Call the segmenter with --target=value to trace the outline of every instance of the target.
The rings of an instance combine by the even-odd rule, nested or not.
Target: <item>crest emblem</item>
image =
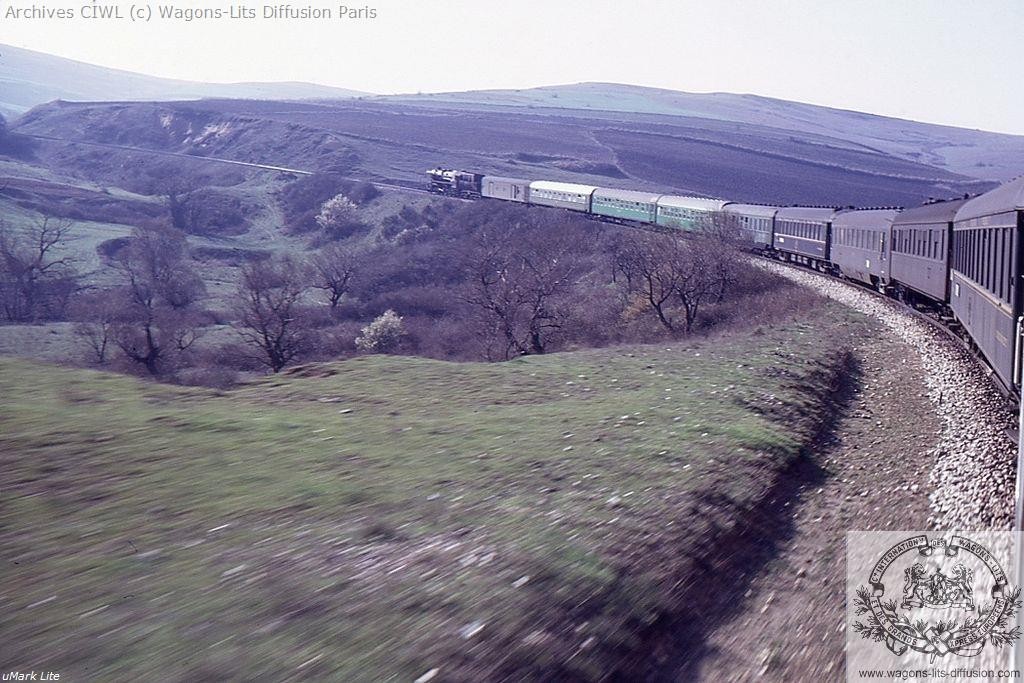
[[[1011,619],[1021,607],[1020,588],[1011,588],[1004,571],[995,557],[982,545],[963,536],[954,535],[948,540],[919,535],[904,540],[889,548],[872,567],[867,583],[857,588],[853,606],[859,619],[853,623],[853,631],[863,638],[882,643],[897,657],[911,650],[930,656],[933,662],[937,657],[978,655],[987,643],[1000,647],[1011,644],[1020,638],[1020,627],[1010,625]],[[950,618],[934,620],[930,610],[943,610]],[[914,561],[901,572],[897,569],[909,560]],[[903,557],[909,553],[916,553],[911,559]]]

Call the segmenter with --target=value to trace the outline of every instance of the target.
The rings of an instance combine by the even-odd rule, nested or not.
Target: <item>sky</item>
[[[686,91],[749,93],[916,120],[1024,135],[1024,89],[1021,85],[1024,41],[1024,0],[434,0],[351,0],[351,8],[375,9],[376,19],[340,19],[338,3],[299,0],[293,7],[331,8],[333,20],[263,20],[263,3],[178,1],[178,7],[223,8],[245,4],[261,17],[254,20],[152,20],[148,22],[3,18],[9,7],[81,8],[90,4],[119,4],[123,12],[140,0],[0,0],[0,42],[92,63],[159,76],[200,81],[305,81],[383,94],[528,87],[590,81],[616,82]],[[150,5],[154,13],[175,1]]]

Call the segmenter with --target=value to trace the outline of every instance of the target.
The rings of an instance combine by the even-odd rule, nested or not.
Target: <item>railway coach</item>
[[[660,195],[633,191],[603,188],[598,188],[593,192],[591,212],[595,215],[607,217],[620,220],[637,221],[650,224],[656,222],[657,206]]]
[[[532,204],[562,208],[574,211],[591,212],[591,202],[593,193],[599,188],[595,186],[551,181],[532,181],[529,186],[529,203]]]
[[[767,205],[728,203],[722,208],[723,213],[734,218],[742,239],[747,242],[749,247],[756,251],[763,253],[771,250],[772,246],[773,225],[775,217],[780,207]]]
[[[893,222],[900,210],[888,209],[860,209],[838,212],[832,220],[830,261],[842,276],[873,287],[884,292],[890,280],[890,241]]]
[[[956,213],[967,200],[960,199],[933,202],[904,211],[894,219],[891,240],[890,273],[896,297],[906,301],[930,303],[948,301],[950,274],[948,251],[952,240],[953,222]]]
[[[950,307],[1002,383],[1008,390],[1021,385],[1022,233],[1024,227],[1024,180],[1023,176],[964,203],[955,215],[950,263]]]
[[[485,197],[524,203],[528,203],[530,182],[528,180],[489,175],[483,177],[481,184],[481,195]]]
[[[773,246],[786,260],[804,264],[823,270],[833,270],[830,261],[830,232],[833,219],[838,212],[835,207],[785,207],[778,210],[775,217]]]
[[[698,197],[665,195],[658,199],[655,223],[660,226],[691,231],[701,228],[712,215],[722,211],[727,202],[722,200]]]

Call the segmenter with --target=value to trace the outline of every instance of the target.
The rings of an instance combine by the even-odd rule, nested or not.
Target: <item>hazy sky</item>
[[[506,0],[383,0],[367,4],[377,12],[377,19],[318,21],[153,21],[145,23],[2,19],[5,8],[31,5],[24,0],[0,0],[0,42],[104,65],[168,77],[209,81],[301,80],[380,93],[525,87],[585,81],[611,81],[697,92],[725,91],[757,94],[938,123],[1024,134],[1024,0]],[[36,6],[79,8],[89,0],[37,0]],[[230,3],[180,1],[179,7],[230,7]],[[250,0],[247,5],[262,15],[263,5]],[[335,3],[311,2],[315,6],[339,9]],[[128,8],[133,0],[106,0]]]

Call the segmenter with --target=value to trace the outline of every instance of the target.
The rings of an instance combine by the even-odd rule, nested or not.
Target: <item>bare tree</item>
[[[678,256],[674,266],[678,274],[675,292],[684,314],[686,333],[691,332],[702,307],[713,301],[720,301],[725,293],[718,261],[710,242],[703,243],[691,242]]]
[[[304,327],[299,320],[301,300],[307,288],[302,269],[291,259],[255,261],[242,267],[235,307],[237,318],[235,329],[243,341],[254,350],[257,359],[276,373],[297,357],[307,342]]]
[[[523,226],[512,225],[500,228],[488,228],[474,236],[464,257],[467,285],[463,299],[481,312],[488,335],[501,339],[504,357],[545,353],[550,343],[570,318],[571,311],[568,300],[580,274],[580,267],[574,256],[574,242],[567,233],[557,230],[546,233],[535,230],[520,230]]]
[[[22,322],[36,320],[48,305],[53,313],[62,313],[69,296],[77,287],[77,275],[73,268],[74,259],[66,253],[66,245],[74,223],[68,220],[43,217],[23,232],[17,233],[5,223],[0,220],[0,305],[7,320]]]
[[[187,308],[205,294],[205,286],[190,264],[187,249],[187,242],[183,233],[177,229],[166,228],[157,230],[136,229],[127,248],[120,252],[115,265],[126,275],[129,285],[138,291],[138,296],[158,298],[173,309],[180,310]],[[143,289],[152,289],[144,293]]]
[[[357,268],[358,256],[353,250],[335,244],[325,248],[312,259],[312,263],[314,278],[313,287],[325,291],[332,309],[337,307],[349,289]]]
[[[97,364],[104,365],[109,359],[109,352],[115,344],[115,334],[124,304],[122,293],[118,291],[104,291],[85,294],[75,304],[75,317],[81,321],[74,325],[74,332],[82,341],[88,352],[89,357]]]
[[[187,261],[185,240],[180,232],[170,229],[158,230],[137,230],[128,246],[118,254],[116,265],[124,277],[123,297],[124,306],[114,333],[117,345],[128,359],[143,366],[153,376],[161,375],[171,359],[189,350],[199,337],[197,317],[186,309],[204,292],[204,286]]]
[[[668,332],[692,331],[702,309],[709,304],[722,301],[730,284],[734,281],[738,260],[731,241],[723,238],[722,233],[708,229],[691,235],[656,233],[639,233],[626,237],[615,251],[614,262],[617,274],[622,273],[628,291],[642,298]],[[681,326],[677,318],[680,311],[683,318]]]
[[[639,232],[625,238],[618,246],[613,256],[616,275],[621,274],[625,281],[627,290],[642,297],[664,327],[670,332],[674,332],[676,328],[671,305],[677,293],[681,276],[679,266],[684,246],[678,235]]]

